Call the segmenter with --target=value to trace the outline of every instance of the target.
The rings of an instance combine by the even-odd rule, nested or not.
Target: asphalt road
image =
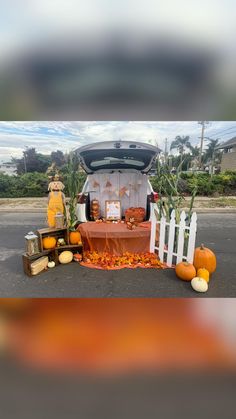
[[[199,214],[198,223],[197,246],[202,242],[216,252],[218,264],[217,271],[213,274],[207,293],[203,294],[196,293],[191,289],[191,285],[176,278],[174,270],[170,269],[166,270],[142,269],[111,271],[103,271],[82,267],[75,263],[65,266],[61,266],[32,278],[27,277],[23,272],[21,256],[24,250],[24,235],[31,230],[44,227],[44,214],[12,213],[0,213],[0,261],[1,265],[0,276],[0,297],[180,297],[236,297],[236,214]]]

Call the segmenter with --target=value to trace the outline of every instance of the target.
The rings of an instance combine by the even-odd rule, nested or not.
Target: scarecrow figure
[[[60,178],[58,174],[56,174],[53,179],[49,184],[48,188],[49,192],[48,198],[47,219],[48,226],[51,228],[55,228],[55,216],[58,214],[64,214],[65,210],[65,196],[63,192],[62,192],[65,187],[64,185],[60,180]]]

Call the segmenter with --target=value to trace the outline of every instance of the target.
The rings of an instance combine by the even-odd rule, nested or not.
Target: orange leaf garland
[[[137,266],[145,267],[164,268],[163,264],[159,260],[156,254],[147,252],[145,253],[134,253],[126,252],[119,256],[113,255],[105,252],[85,251],[83,257],[85,263],[92,265],[95,267],[99,267],[103,269],[114,269],[118,267],[122,268],[123,267],[139,267]]]

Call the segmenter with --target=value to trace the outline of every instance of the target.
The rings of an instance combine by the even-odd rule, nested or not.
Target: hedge
[[[201,195],[210,196],[214,194],[227,195],[236,195],[236,172],[227,171],[223,173],[211,176],[205,173],[197,174],[182,172],[179,180],[178,187],[179,191],[187,195],[191,194],[193,190],[197,187],[197,195]],[[34,172],[21,175],[22,176],[10,176],[0,173],[0,198],[10,198],[33,197],[42,197],[47,196],[48,178],[46,174]],[[160,186],[160,179],[157,176],[149,177],[154,190],[158,193]],[[87,176],[83,173],[81,173],[80,186],[80,191]],[[67,195],[67,174],[64,175],[65,192]]]
[[[183,192],[190,194],[197,186],[197,195],[210,196],[214,194],[227,195],[236,195],[236,171],[228,171],[223,173],[222,173],[211,176],[206,173],[197,174],[189,173],[181,173],[181,179],[184,183],[184,187],[182,184]]]
[[[16,176],[11,176],[0,173],[0,198],[11,198],[34,197],[43,197],[47,196],[48,192],[48,176],[45,174],[35,172],[31,173],[27,173],[22,175]],[[80,191],[86,178],[85,174],[81,173]],[[67,175],[65,174],[64,179],[65,189],[65,193],[67,196]]]

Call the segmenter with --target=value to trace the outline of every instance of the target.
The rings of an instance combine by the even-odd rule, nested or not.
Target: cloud
[[[95,142],[115,140],[124,140],[156,143],[157,142],[160,148],[164,148],[164,143],[167,137],[169,146],[177,135],[189,135],[192,144],[195,145],[199,143],[199,139],[201,132],[201,128],[197,121],[94,121],[51,121],[47,122],[39,121],[30,121],[22,122],[12,121],[8,122],[0,121],[0,160],[10,159],[12,156],[20,158],[25,147],[35,147],[37,151],[47,155],[58,149],[67,152],[86,144]],[[221,137],[223,141],[236,135],[236,122],[230,121],[221,122],[220,121],[209,123],[206,129],[206,136],[216,138]]]

